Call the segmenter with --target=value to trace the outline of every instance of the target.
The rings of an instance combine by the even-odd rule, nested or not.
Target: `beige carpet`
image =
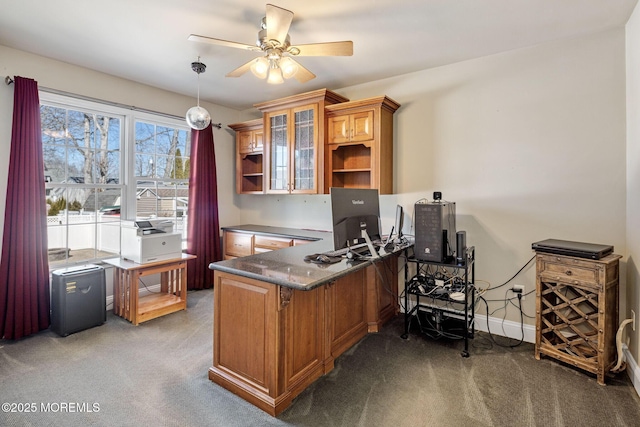
[[[461,358],[462,341],[435,340],[413,333],[407,341],[400,338],[403,328],[402,318],[395,319],[378,334],[371,334],[336,360],[335,369],[308,388],[277,418],[273,418],[208,380],[207,373],[212,361],[212,323],[213,291],[189,292],[187,310],[134,326],[110,313],[106,324],[62,338],[48,330],[17,342],[0,341],[0,401],[21,406],[22,412],[0,412],[0,426],[332,426],[640,426],[640,400],[625,373],[609,380],[607,386],[598,385],[594,377],[548,359],[535,361],[530,343],[514,349],[506,349],[491,344],[484,334],[477,334],[471,345],[469,358]],[[34,412],[24,412],[25,405],[36,404]]]

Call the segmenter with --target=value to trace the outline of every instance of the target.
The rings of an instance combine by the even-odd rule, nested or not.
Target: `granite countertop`
[[[327,240],[331,241],[333,235],[330,231],[306,229],[301,229],[282,227],[266,226],[262,225],[246,224],[247,225],[242,225],[222,227],[222,230],[240,232],[244,232],[252,234],[270,235],[276,237],[288,237],[309,240]]]
[[[333,264],[315,264],[305,260],[305,256],[312,254],[333,250],[332,233],[314,230],[297,229],[251,225],[244,225],[231,227],[223,227],[224,230],[306,239],[317,239],[310,243],[238,258],[211,263],[208,268],[286,287],[303,290],[310,290],[370,265],[373,261],[368,259],[356,260],[343,259]],[[385,257],[402,250],[410,245],[396,247],[388,253],[382,248],[380,256]]]

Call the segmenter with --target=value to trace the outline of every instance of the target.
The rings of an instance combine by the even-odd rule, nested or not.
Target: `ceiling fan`
[[[264,52],[264,56],[249,61],[225,75],[229,77],[238,77],[251,70],[253,74],[260,78],[266,78],[269,83],[275,84],[282,83],[284,78],[294,77],[301,83],[307,82],[317,76],[294,60],[291,56],[351,56],[353,52],[353,41],[343,41],[296,45],[291,45],[290,38],[288,33],[294,14],[290,11],[267,3],[266,8],[266,16],[262,18],[261,26],[256,44],[251,45],[192,34],[188,38],[188,40],[259,52]]]

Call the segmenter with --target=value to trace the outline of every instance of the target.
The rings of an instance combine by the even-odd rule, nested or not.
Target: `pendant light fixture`
[[[210,113],[204,108],[199,106],[199,75],[206,71],[206,65],[200,61],[200,57],[198,57],[198,61],[192,63],[191,66],[192,70],[198,74],[198,79],[197,106],[190,108],[186,114],[186,120],[188,125],[195,130],[202,130],[209,126],[211,119]]]

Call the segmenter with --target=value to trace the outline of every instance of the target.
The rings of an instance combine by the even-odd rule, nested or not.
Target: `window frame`
[[[187,131],[187,144],[191,143],[191,130],[183,118],[171,117],[166,114],[141,111],[131,107],[117,105],[106,101],[92,100],[39,90],[40,104],[69,110],[73,109],[78,111],[119,118],[121,120],[120,135],[121,139],[119,180],[118,184],[99,184],[95,183],[75,184],[79,188],[120,188],[122,193],[120,207],[120,229],[124,221],[136,221],[136,212],[137,178],[135,174],[136,122],[141,122]],[[104,258],[97,257],[73,262],[68,261],[56,265],[50,269],[64,268],[89,262],[96,262]],[[60,187],[60,183],[47,183],[45,188]],[[186,244],[186,232],[183,230],[183,248]],[[188,189],[188,178],[185,181]],[[66,225],[66,233],[70,229]],[[93,249],[98,250],[95,244]],[[120,254],[122,249],[120,241]]]

